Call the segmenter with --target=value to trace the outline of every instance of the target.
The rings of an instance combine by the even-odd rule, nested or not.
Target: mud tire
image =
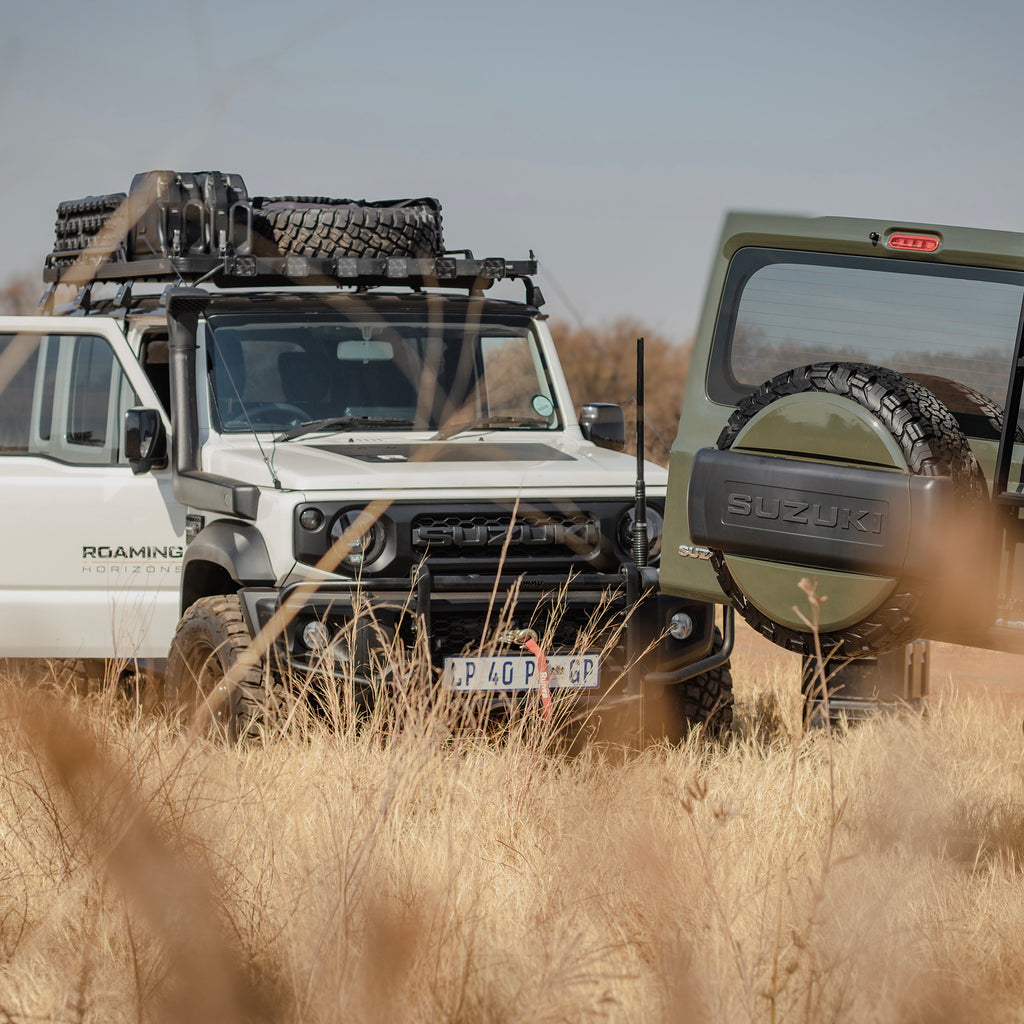
[[[283,197],[255,201],[253,212],[254,247],[257,255],[276,256],[291,254],[316,258],[393,256],[414,258],[437,256],[443,251],[441,216],[438,204],[433,200],[410,200],[387,204],[358,203],[347,200],[334,200],[318,197]]]
[[[670,687],[667,694],[673,716],[670,725],[671,738],[675,741],[683,740],[694,727],[702,726],[706,734],[717,737],[725,737],[732,732],[734,700],[730,661],[726,660],[722,665]],[[714,633],[712,653],[722,651],[723,639],[720,630],[716,627]]]
[[[961,382],[928,374],[913,373],[907,376],[924,386],[951,411],[966,436],[995,441],[1000,439],[1004,421],[1004,410],[1002,406],[976,389]],[[1024,430],[1018,425],[1014,431],[1014,442],[1024,442]]]
[[[200,731],[225,735],[232,740],[270,731],[286,722],[290,703],[286,689],[262,663],[246,669],[230,693],[224,685],[224,677],[237,663],[251,641],[237,595],[201,598],[187,609],[177,628],[170,650],[165,678],[165,697],[169,710],[196,724]],[[205,704],[207,712],[198,714]]]
[[[727,738],[732,731],[734,699],[730,664],[728,660],[717,667],[680,683],[648,689],[644,698],[643,722],[638,737],[642,745],[664,741],[673,745],[685,742],[695,729],[702,729],[705,736],[717,739]],[[716,653],[722,650],[723,640],[720,629],[714,628],[712,652]]]
[[[730,449],[744,426],[776,400],[799,393],[818,392],[849,398],[874,414],[898,444],[912,475],[951,477],[956,497],[966,505],[981,502],[988,496],[984,476],[966,438],[953,414],[922,384],[895,371],[859,363],[818,363],[786,371],[766,382],[741,402],[717,440],[718,449]],[[893,594],[866,619],[848,628],[821,633],[822,650],[827,654],[840,649],[845,657],[880,654],[905,644],[920,635],[925,617],[921,591],[899,580]],[[757,631],[782,648],[809,656],[813,654],[813,634],[796,631],[773,621],[747,599],[734,581],[722,550],[712,550],[711,563],[723,590],[739,614]]]

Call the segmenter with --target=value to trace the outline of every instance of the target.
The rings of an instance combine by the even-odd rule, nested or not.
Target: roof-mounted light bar
[[[479,259],[447,256],[422,258],[390,257],[350,257],[316,258],[302,256],[260,257],[245,255],[229,255],[224,257],[168,257],[112,263],[77,262],[69,266],[47,266],[44,271],[44,281],[56,285],[75,285],[80,288],[103,282],[115,282],[124,286],[139,281],[184,283],[189,285],[208,284],[223,288],[283,287],[316,285],[365,289],[398,285],[415,289],[442,287],[482,292],[500,280],[522,280],[527,290],[527,303],[535,307],[543,305],[543,295],[532,279],[538,272],[537,260]]]

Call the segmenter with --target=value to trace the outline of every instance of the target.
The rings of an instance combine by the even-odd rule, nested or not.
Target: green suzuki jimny
[[[857,659],[892,650],[920,637],[998,650],[1024,651],[1024,568],[1016,558],[1024,537],[1024,437],[1019,418],[1024,370],[1024,234],[888,221],[732,213],[716,251],[670,468],[660,585],[668,593],[732,605],[753,628],[787,650],[813,654],[812,612],[798,583],[813,578],[822,601],[817,628],[825,654]]]

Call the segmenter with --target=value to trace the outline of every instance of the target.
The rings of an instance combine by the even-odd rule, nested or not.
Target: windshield
[[[353,319],[338,313],[300,315],[216,314],[208,318],[207,348],[214,423],[221,432],[275,431],[294,437],[317,430],[413,429],[451,434],[464,429],[555,429],[559,426],[551,383],[533,332],[526,319],[491,319],[430,325],[414,317]]]

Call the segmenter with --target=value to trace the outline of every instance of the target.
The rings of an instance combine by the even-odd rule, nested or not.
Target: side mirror
[[[134,474],[139,475],[155,468],[164,468],[167,464],[167,438],[160,415],[155,409],[133,408],[125,412],[125,453]]]
[[[625,446],[625,418],[621,406],[608,403],[590,403],[583,406],[580,411],[579,424],[585,438],[595,444],[621,452]]]

